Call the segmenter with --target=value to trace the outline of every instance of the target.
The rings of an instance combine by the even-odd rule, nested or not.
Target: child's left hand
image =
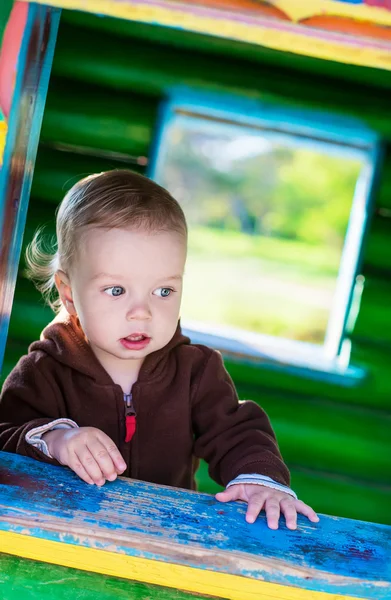
[[[216,499],[221,502],[226,502],[234,500],[242,500],[248,503],[246,515],[246,520],[249,524],[254,522],[263,508],[266,513],[268,527],[272,529],[278,529],[278,523],[281,512],[285,515],[286,524],[289,529],[296,529],[297,525],[297,512],[307,516],[310,521],[314,522],[318,522],[319,518],[310,506],[286,493],[280,492],[272,488],[260,485],[252,484],[236,484],[231,486],[224,491],[215,495]]]

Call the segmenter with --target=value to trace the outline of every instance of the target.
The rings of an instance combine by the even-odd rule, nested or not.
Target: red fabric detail
[[[125,442],[130,442],[135,432],[136,426],[136,418],[133,414],[132,416],[126,416],[126,433]]]

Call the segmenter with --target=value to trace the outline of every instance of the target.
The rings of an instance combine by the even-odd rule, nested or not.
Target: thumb
[[[222,492],[217,493],[215,496],[216,499],[221,502],[228,502],[232,500],[236,500],[237,498],[237,490],[234,488],[237,486],[233,486],[228,488]]]

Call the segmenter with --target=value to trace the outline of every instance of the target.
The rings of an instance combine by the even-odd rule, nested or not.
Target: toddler
[[[314,522],[319,520],[312,508],[300,501],[289,487],[289,472],[281,457],[272,428],[264,411],[251,401],[239,402],[233,383],[224,367],[220,353],[202,345],[192,344],[181,332],[179,320],[187,242],[187,227],[182,208],[167,191],[149,179],[127,170],[113,170],[84,178],[69,191],[59,206],[56,225],[57,247],[52,254],[45,253],[37,233],[26,255],[30,271],[57,315],[12,371],[4,384],[0,401],[0,449],[21,454],[54,464],[66,465],[88,484],[102,485],[121,474],[145,481],[190,489],[195,487],[194,475],[200,458],[207,460],[211,477],[226,489],[215,496],[219,501],[242,500],[248,503],[246,521],[253,523],[261,510],[265,510],[269,527],[276,530],[281,511],[290,530],[296,528],[297,512],[302,513]],[[55,301],[50,293],[57,292]]]

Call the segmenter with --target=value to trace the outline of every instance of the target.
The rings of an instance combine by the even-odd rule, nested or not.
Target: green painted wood
[[[39,339],[39,335],[33,335],[44,328],[41,325],[49,323],[54,316],[49,308],[44,305],[41,298],[37,298],[37,302],[32,305],[27,301],[26,302],[20,301],[15,297],[9,331],[9,335],[13,339],[26,342],[26,347],[35,339]]]
[[[391,165],[388,171],[384,171],[384,178],[377,197],[377,203],[379,207],[387,209],[387,215],[391,209]]]
[[[391,146],[390,144],[384,147],[384,153],[378,188],[377,201],[377,205],[384,208],[391,209]]]
[[[171,589],[98,574],[40,562],[0,553],[0,596],[2,600],[54,600],[112,600],[207,600],[205,596],[186,593],[179,590]]]
[[[156,100],[131,92],[125,94],[118,91],[108,90],[100,86],[86,85],[79,82],[76,86],[73,80],[66,80],[53,77],[51,81],[50,89],[42,127],[41,140],[46,141],[54,141],[125,153],[134,156],[147,155],[151,139],[152,129],[156,116],[157,105]],[[79,49],[82,55],[84,50]]]
[[[356,339],[352,347],[352,361],[368,370],[368,376],[366,384],[362,389],[367,391],[367,405],[376,406],[379,399],[383,397],[384,401],[383,409],[390,411],[391,405],[390,374],[390,353],[388,345],[384,345],[374,340],[365,341]]]
[[[52,73],[80,82],[103,85],[110,89],[131,91],[161,98],[174,86],[180,84],[200,90],[209,90],[233,92],[293,107],[327,110],[360,118],[386,139],[391,140],[391,122],[389,118],[389,93],[380,94],[371,88],[366,88],[364,94],[362,86],[345,83],[342,87],[335,79],[334,84],[317,76],[300,78],[294,71],[287,71],[282,74],[270,67],[230,57],[224,58],[172,48],[150,44],[139,40],[125,39],[119,44],[115,35],[104,34],[97,36],[91,29],[72,26],[64,23],[60,31]],[[137,61],[128,59],[137,53]],[[391,77],[386,71],[383,77]]]
[[[28,221],[34,214],[36,205],[42,201],[47,201],[53,204],[49,210],[53,211],[73,184],[82,177],[90,174],[116,168],[129,168],[138,172],[144,172],[146,167],[124,160],[118,160],[114,157],[108,156],[104,158],[56,150],[52,147],[41,144],[38,151],[36,166],[33,180]],[[55,138],[49,142],[56,142]]]
[[[364,248],[363,259],[364,265],[362,270],[364,274],[370,274],[374,272],[378,272],[382,269],[389,272],[391,269],[391,252],[390,248],[391,232],[391,218],[382,216],[377,214],[372,220],[368,237]]]
[[[344,476],[339,477],[329,473],[321,472],[309,472],[301,468],[296,469],[292,467],[292,485],[299,495],[309,503],[319,507],[320,512],[324,510],[328,513],[336,507],[340,516],[357,519],[361,519],[365,516],[366,520],[377,523],[391,524],[391,518],[389,510],[391,499],[391,487],[374,485],[364,480],[356,480],[350,477]]]
[[[364,83],[386,89],[391,87],[391,77],[385,77],[384,70],[351,65],[272,50],[265,47],[228,40],[166,27],[158,27],[142,23],[127,21],[123,19],[107,18],[91,14],[68,10],[63,11],[62,22],[75,26],[79,26],[91,28],[99,32],[106,32],[121,36],[134,38],[171,46],[181,49],[185,48],[197,53],[201,51],[210,55],[237,57],[270,65],[274,67],[320,76],[323,80],[329,77],[339,77],[349,81]]]
[[[13,0],[2,0],[2,1],[0,5],[0,47],[1,47],[3,36],[13,4]]]
[[[376,485],[363,479],[357,479],[346,476],[338,476],[331,473],[310,471],[299,467],[292,466],[291,470],[292,476],[292,486],[301,498],[321,512],[325,511],[329,515],[336,508],[340,516],[356,519],[363,519],[377,523],[391,524],[391,517],[389,507],[391,503],[391,485]]]
[[[390,410],[391,404],[391,382],[386,365],[389,355],[383,350],[374,347],[363,357],[361,352],[353,352],[351,364],[361,366],[366,369],[367,375],[361,384],[348,387],[343,387],[331,381],[326,380],[320,383],[308,373],[308,377],[294,369],[285,368],[281,370],[280,365],[244,363],[237,360],[227,359],[226,364],[234,380],[239,387],[244,384],[266,390],[264,394],[270,394],[282,392],[294,396],[303,395],[316,398],[321,397],[347,404],[369,406],[386,410]],[[353,350],[357,347],[355,343]]]
[[[45,233],[50,236],[55,235],[55,209],[56,205],[46,202],[37,201],[33,198],[30,198],[28,213],[24,233],[22,245],[22,251],[20,264],[23,268],[25,263],[24,257],[27,245],[32,239],[38,228],[44,227]]]
[[[391,287],[391,280],[387,278],[383,280],[369,276],[365,278],[365,285],[360,308],[356,323],[351,337],[354,343],[361,340],[365,342],[377,341],[376,343],[389,346],[391,351],[391,313],[390,309]]]
[[[381,411],[341,404],[325,400],[304,397],[300,394],[295,396],[278,394],[270,391],[246,389],[243,385],[237,387],[241,399],[251,398],[265,409],[270,418],[279,441],[282,453],[290,465],[298,465],[316,470],[359,478],[374,482],[388,484],[391,480],[391,456],[389,451],[391,422],[391,416],[386,415]]]

